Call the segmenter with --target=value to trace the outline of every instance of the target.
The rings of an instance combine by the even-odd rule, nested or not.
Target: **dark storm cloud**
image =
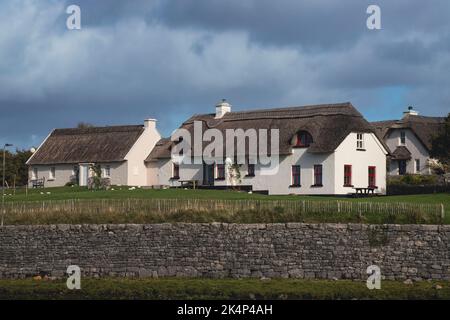
[[[424,114],[443,114],[450,109],[450,78],[446,70],[450,70],[450,1],[436,0],[430,4],[417,0],[376,1],[356,0],[338,1],[198,0],[130,1],[108,0],[14,0],[0,2],[0,143],[8,141],[24,147],[35,146],[54,128],[73,126],[82,121],[100,125],[140,123],[147,117],[157,117],[160,130],[166,135],[193,113],[212,112],[214,103],[225,97],[233,104],[233,109],[269,107],[347,101],[351,101],[364,113],[373,119],[399,116],[407,104],[421,106]],[[66,7],[70,4],[79,4],[82,15],[82,31],[68,31],[65,27]],[[369,31],[366,27],[366,7],[374,2],[382,8],[382,31]]]

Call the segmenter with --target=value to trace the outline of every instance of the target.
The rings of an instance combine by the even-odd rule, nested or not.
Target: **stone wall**
[[[27,277],[42,274],[59,277],[65,276],[66,267],[73,264],[81,266],[83,276],[130,276],[153,277],[176,276],[199,277],[278,277],[358,279],[367,279],[366,268],[374,263],[381,268],[382,275],[387,279],[450,279],[450,226],[401,225],[375,226],[356,224],[291,224],[164,224],[142,225],[61,225],[39,226],[7,226],[0,229],[0,278]]]

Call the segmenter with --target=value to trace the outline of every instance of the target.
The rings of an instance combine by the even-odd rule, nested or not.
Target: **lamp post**
[[[6,154],[6,148],[9,147],[13,146],[12,144],[6,143],[3,148],[3,167],[2,186],[2,209],[1,226],[3,226],[4,217],[5,213],[5,209],[4,205],[5,199],[5,176]]]

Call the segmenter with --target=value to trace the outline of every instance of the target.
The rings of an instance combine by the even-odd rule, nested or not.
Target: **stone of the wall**
[[[59,277],[65,276],[66,267],[73,264],[80,266],[83,276],[95,277],[100,276],[160,277],[171,276],[204,277],[285,277],[339,279],[367,279],[366,269],[370,264],[378,265],[385,279],[450,279],[450,226],[402,225],[375,226],[360,224],[310,224],[291,223],[287,224],[162,224],[140,225],[60,225],[38,226],[6,226],[0,229],[0,278],[27,277],[42,274]]]

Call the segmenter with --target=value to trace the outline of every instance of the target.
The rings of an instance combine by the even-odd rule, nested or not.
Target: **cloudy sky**
[[[450,0],[434,0],[426,3],[422,0],[172,0],[68,0],[1,0],[0,6],[0,144],[10,142],[21,148],[37,146],[53,128],[72,127],[83,121],[97,125],[140,124],[144,118],[155,117],[162,134],[167,135],[185,119],[195,113],[213,112],[215,103],[222,98],[227,98],[235,110],[350,101],[370,120],[398,118],[407,106],[412,105],[424,115],[443,115],[450,111]],[[66,9],[71,3],[81,6],[81,30],[67,30],[66,25]],[[382,30],[368,30],[366,26],[368,4],[377,4],[381,7]]]

